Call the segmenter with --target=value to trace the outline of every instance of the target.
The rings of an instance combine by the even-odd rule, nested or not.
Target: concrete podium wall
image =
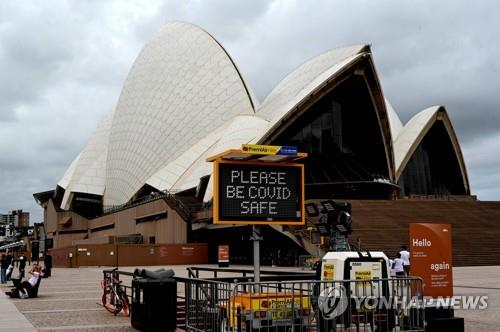
[[[196,264],[204,264],[208,263],[208,244],[194,243],[192,244],[136,244],[123,245],[109,244],[91,244],[72,246],[63,248],[53,249],[50,252],[53,259],[53,267],[60,267],[99,266],[140,266],[163,265]]]

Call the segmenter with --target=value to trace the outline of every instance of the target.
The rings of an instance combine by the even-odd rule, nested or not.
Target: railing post
[[[188,331],[189,331],[189,323],[190,319],[191,303],[191,282],[185,282],[185,326]]]
[[[241,322],[242,321],[241,316],[241,308],[239,307],[237,307],[237,331],[240,332],[242,331]]]

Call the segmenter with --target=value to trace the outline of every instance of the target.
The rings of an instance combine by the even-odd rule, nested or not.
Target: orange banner
[[[451,231],[451,224],[446,224],[413,223],[409,225],[409,235],[411,259],[411,275],[421,277],[424,281],[425,285],[424,290],[424,295],[433,297],[442,296],[453,296],[452,254]]]

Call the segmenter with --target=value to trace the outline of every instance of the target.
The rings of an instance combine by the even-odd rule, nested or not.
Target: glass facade
[[[309,109],[277,138],[270,144],[298,146],[299,151],[307,152],[310,156],[305,160],[306,170],[306,184],[318,184],[370,182],[377,178],[389,179],[388,165],[381,132],[375,110],[366,84],[362,76],[353,76],[326,95]]]

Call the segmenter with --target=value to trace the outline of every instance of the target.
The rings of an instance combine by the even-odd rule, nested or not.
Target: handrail
[[[187,223],[191,222],[193,219],[191,211],[186,207],[184,203],[172,194],[166,190],[165,190],[163,196],[162,194],[162,198],[172,201],[173,205],[174,205],[173,208],[182,215],[183,213],[183,217]]]
[[[189,267],[188,269],[193,270],[191,271],[196,271],[196,276],[199,277],[199,271],[214,272],[214,277],[217,277],[217,272],[242,273],[245,277],[247,273],[251,274],[255,273],[253,269],[246,269],[224,268],[220,268],[198,267]],[[287,271],[273,270],[261,270],[260,273],[262,275],[294,275],[303,276],[314,275],[309,272],[302,272],[298,271],[294,272]]]
[[[90,219],[94,219],[99,217],[131,208],[140,205],[161,199],[167,199],[171,201],[177,211],[184,215],[184,217],[188,223],[193,219],[192,215],[192,211],[180,200],[171,192],[167,190],[164,190],[153,195],[149,195],[138,199],[132,202],[128,202],[120,205],[112,206],[103,210],[103,213]]]
[[[188,267],[187,269],[189,277],[198,278],[198,275],[195,273],[193,271],[191,267]]]
[[[120,274],[128,276],[134,276],[134,273],[132,272],[118,270],[118,268],[113,268],[115,269],[104,270],[101,272],[106,273],[110,273],[115,272],[119,274],[120,276]]]

